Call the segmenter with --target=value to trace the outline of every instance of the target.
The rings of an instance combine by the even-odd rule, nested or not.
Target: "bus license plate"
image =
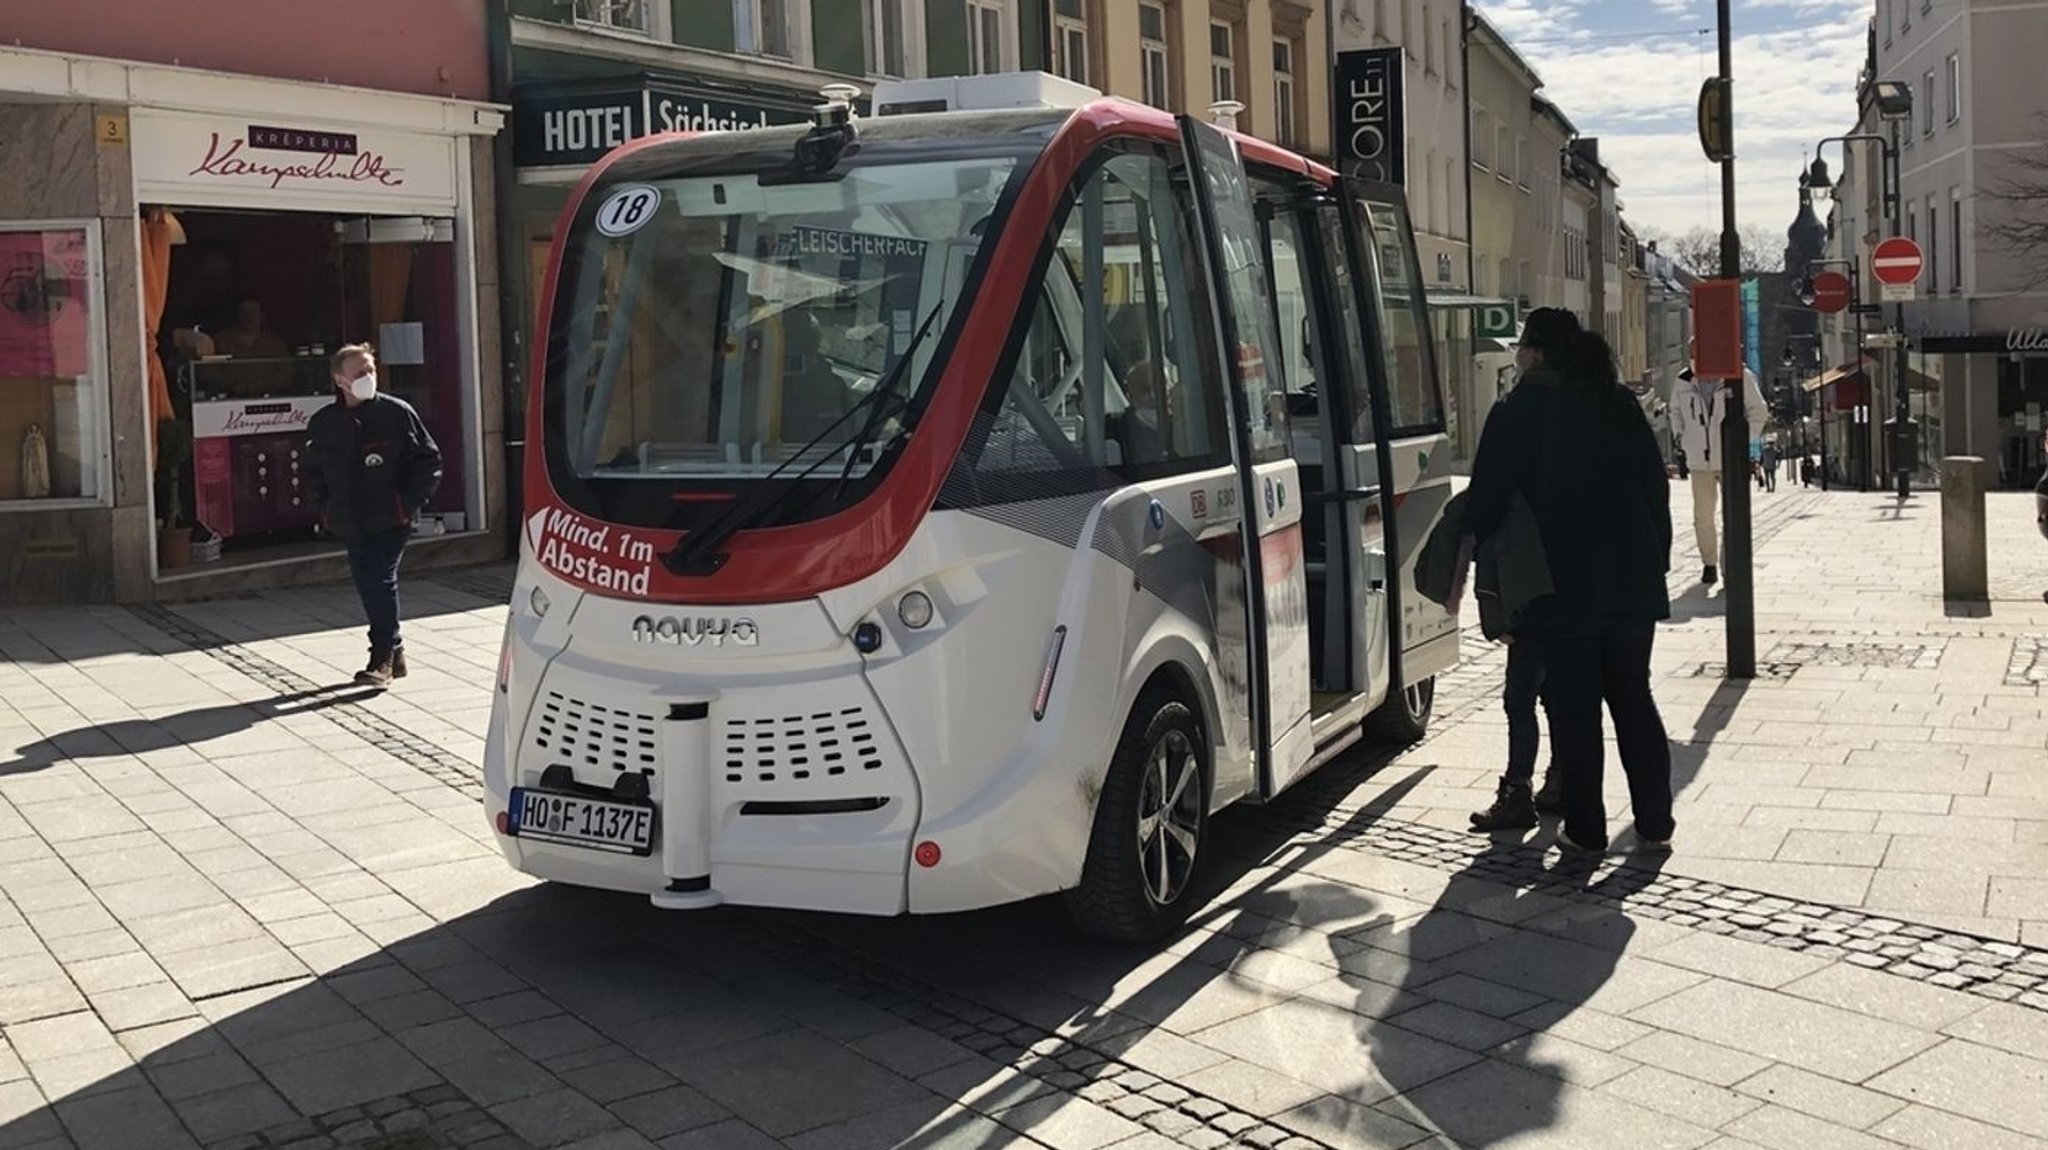
[[[508,829],[513,836],[601,850],[645,856],[652,853],[655,818],[654,806],[603,800],[558,792],[518,788],[511,790]]]

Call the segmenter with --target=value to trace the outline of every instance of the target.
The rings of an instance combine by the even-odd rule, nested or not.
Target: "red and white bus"
[[[569,884],[645,893],[663,908],[740,904],[888,915],[966,910],[1061,891],[1084,929],[1117,939],[1154,939],[1184,918],[1213,812],[1277,795],[1374,729],[1419,738],[1432,710],[1434,677],[1456,663],[1456,620],[1413,593],[1413,556],[1451,495],[1442,404],[1413,240],[1399,189],[1357,183],[1259,139],[1029,74],[944,82],[943,111],[861,117],[831,98],[808,127],[653,137],[616,150],[586,174],[557,227],[535,347],[523,546],[488,740],[486,798],[505,856],[520,871]]]

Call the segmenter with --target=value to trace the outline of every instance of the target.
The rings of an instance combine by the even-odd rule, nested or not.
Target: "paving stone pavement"
[[[391,693],[335,689],[361,660],[355,603],[344,588],[159,608],[14,611],[0,620],[0,1147],[388,1150],[644,1147],[1285,1147],[2023,1147],[2048,1138],[2048,699],[2041,681],[2048,557],[2018,499],[1992,498],[1994,602],[1976,607],[1940,603],[1934,500],[1783,491],[1757,498],[1759,656],[1771,673],[1745,685],[1721,681],[1720,599],[1688,585],[1696,557],[1682,556],[1657,662],[1680,788],[1678,853],[1563,865],[1544,832],[1493,841],[1462,830],[1499,767],[1501,652],[1468,634],[1466,662],[1442,683],[1435,731],[1416,748],[1354,755],[1269,805],[1219,819],[1205,905],[1182,935],[1154,954],[1077,940],[1048,902],[942,919],[874,920],[743,910],[665,916],[638,899],[535,885],[503,867],[484,824],[475,782],[511,571],[492,567],[409,582],[407,629],[415,673]]]

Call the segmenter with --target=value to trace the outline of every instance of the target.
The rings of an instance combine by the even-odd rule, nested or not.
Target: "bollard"
[[[1941,498],[1942,576],[1945,601],[1988,601],[1988,572],[1985,499],[1987,470],[1982,457],[1955,456],[1943,458]]]

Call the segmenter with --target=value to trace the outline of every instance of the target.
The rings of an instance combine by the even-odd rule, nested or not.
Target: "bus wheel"
[[[1193,876],[1205,833],[1208,793],[1206,744],[1192,710],[1170,695],[1147,693],[1131,714],[1106,777],[1098,803],[1080,884],[1066,895],[1069,912],[1082,931],[1112,941],[1140,943],[1157,940],[1176,928],[1189,913]]]
[[[1405,686],[1403,690],[1390,696],[1365,721],[1366,734],[1370,737],[1402,745],[1413,744],[1425,737],[1433,712],[1435,685],[1434,676],[1417,683]]]

